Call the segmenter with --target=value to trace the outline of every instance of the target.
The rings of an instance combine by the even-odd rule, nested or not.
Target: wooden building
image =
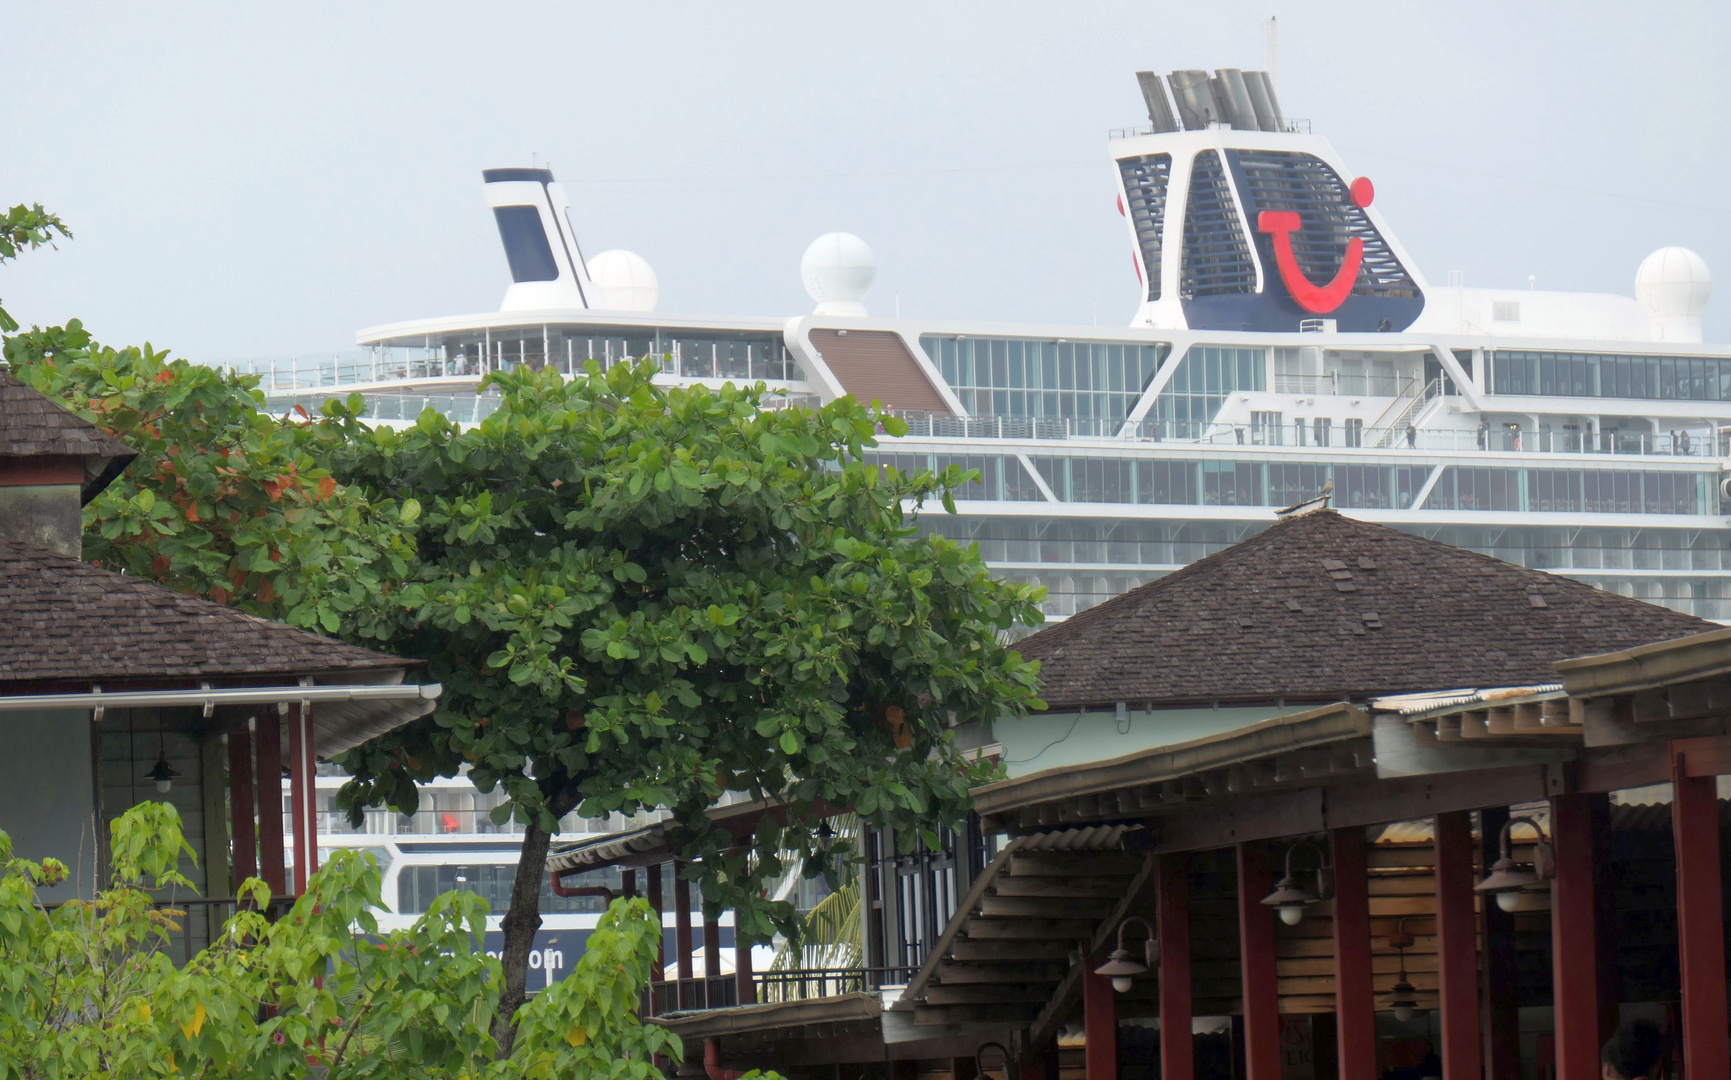
[[[974,792],[987,857],[976,872],[948,876],[949,913],[901,985],[869,978],[813,998],[672,1011],[658,1019],[688,1039],[686,1073],[718,1079],[757,1066],[799,1077],[1034,1076],[1371,1080],[1384,1074],[1478,1080],[1598,1078],[1598,1049],[1619,1017],[1652,1016],[1671,1034],[1667,1076],[1728,1076],[1725,917],[1718,776],[1731,770],[1731,629],[1322,510],[1296,516],[1237,546],[1026,639],[1053,711],[1153,733],[1133,752],[1018,773]],[[1264,718],[1196,733],[1197,710],[1265,710]],[[1186,739],[1160,741],[1159,716],[1184,709]],[[977,741],[1010,746],[1002,730]]]

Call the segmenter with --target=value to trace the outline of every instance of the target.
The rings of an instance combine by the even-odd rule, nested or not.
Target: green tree
[[[845,398],[816,410],[772,408],[763,389],[663,388],[646,363],[566,379],[553,372],[492,374],[485,384],[501,394],[498,411],[466,431],[428,409],[407,429],[359,429],[359,399],[326,405],[332,471],[371,501],[397,504],[415,552],[390,647],[423,660],[446,690],[434,715],[354,749],[342,761],[353,776],[338,798],[353,815],[378,802],[413,811],[417,781],[466,770],[481,790],[504,789],[497,821],[514,815],[523,827],[522,852],[506,917],[500,1042],[509,1045],[509,1016],[522,999],[546,851],[560,816],[671,808],[687,873],[701,884],[706,912],[733,907],[740,936],[755,941],[800,929],[792,906],[764,898],[764,884],[788,872],[829,875],[852,853],[846,841],[823,851],[811,834],[821,813],[844,807],[912,842],[937,843],[934,825],[960,821],[989,766],[964,760],[947,733],[953,722],[1035,707],[1036,668],[1002,643],[1012,626],[1039,622],[1039,588],[993,579],[976,551],[911,528],[903,504],[949,498],[964,473],[905,475],[864,460],[878,430],[901,434],[900,421]],[[706,812],[728,790],[777,805],[742,848],[709,825]],[[377,602],[357,592],[345,602],[358,609]]]
[[[40,203],[32,205],[20,204],[0,215],[0,264],[13,260],[21,251],[34,249],[45,245],[52,246],[56,235],[69,239],[73,236],[58,216],[48,211]],[[18,329],[20,324],[0,305],[0,333],[9,333]]]
[[[63,327],[37,328],[5,338],[4,355],[16,375],[138,451],[140,457],[86,508],[84,557],[104,567],[155,580],[180,591],[307,627],[376,638],[382,631],[370,608],[337,610],[351,596],[381,594],[407,571],[407,547],[397,523],[397,508],[369,505],[360,491],[339,486],[317,457],[324,445],[304,413],[279,419],[268,414],[254,375],[233,375],[175,358],[150,346],[118,348],[97,344],[77,319]]]
[[[65,879],[63,864],[14,859],[5,833],[0,841],[0,1080],[67,1080],[85,1076],[239,1078],[302,1076],[313,1070],[333,1080],[415,1077],[430,1080],[540,1080],[568,1076],[661,1080],[654,1058],[683,1059],[678,1038],[638,1020],[636,1005],[655,968],[661,925],[644,900],[616,902],[604,916],[572,973],[519,1012],[514,1052],[500,1059],[490,1028],[502,982],[499,963],[482,953],[486,903],[470,893],[445,893],[410,929],[380,935],[370,913],[379,902],[380,874],[370,855],[343,851],[316,874],[289,914],[273,923],[251,910],[229,919],[218,941],[177,970],[164,949],[185,915],[162,896],[191,885],[173,869],[186,846],[172,805],[144,802],[112,823],[113,882],[93,899],[43,909],[35,889]],[[270,899],[264,883],[252,878],[239,891],[262,908]]]

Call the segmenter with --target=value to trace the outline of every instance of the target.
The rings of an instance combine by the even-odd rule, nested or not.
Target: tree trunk
[[[552,836],[533,819],[525,827],[508,910],[502,921],[503,943],[501,958],[504,977],[504,986],[493,1030],[501,1061],[509,1056],[515,1038],[514,1014],[526,999],[527,971],[536,933],[542,922],[539,910],[541,879],[546,872],[545,862]]]

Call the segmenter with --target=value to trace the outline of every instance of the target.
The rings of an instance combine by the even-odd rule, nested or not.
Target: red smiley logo
[[[1350,237],[1340,269],[1331,281],[1319,286],[1311,283],[1297,262],[1292,246],[1291,233],[1303,226],[1298,212],[1265,210],[1258,213],[1257,230],[1271,235],[1279,273],[1293,299],[1304,310],[1318,315],[1336,310],[1349,295],[1361,265],[1364,242],[1357,236]],[[1374,188],[1369,178],[1360,176],[1349,186],[1349,197],[1354,205],[1361,208],[1368,206],[1374,197]]]

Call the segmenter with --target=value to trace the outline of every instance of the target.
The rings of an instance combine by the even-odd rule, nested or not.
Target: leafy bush
[[[661,1080],[653,1057],[682,1060],[678,1037],[637,1019],[637,1002],[655,967],[660,924],[643,899],[614,902],[570,975],[517,1011],[513,1052],[501,1061],[490,1029],[502,985],[499,963],[481,951],[487,907],[473,893],[446,893],[410,929],[381,935],[371,912],[381,906],[379,870],[368,853],[337,852],[287,914],[273,923],[253,909],[229,918],[218,940],[177,969],[165,950],[186,914],[172,906],[172,894],[192,886],[175,868],[180,854],[188,851],[174,807],[149,801],[126,812],[111,826],[112,882],[94,899],[44,907],[36,890],[65,880],[64,864],[13,858],[10,840],[0,832],[0,1080],[87,1077],[293,1077],[506,1080],[573,1076]],[[264,883],[250,878],[238,893],[262,910],[271,899]]]

